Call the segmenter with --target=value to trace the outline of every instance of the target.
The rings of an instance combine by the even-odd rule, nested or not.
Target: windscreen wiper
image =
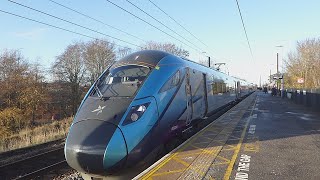
[[[95,89],[99,98],[102,100],[103,98],[103,96],[99,88],[98,89],[98,85],[100,81],[100,80],[99,78],[94,86]]]
[[[98,85],[100,81],[103,76],[101,78],[100,76],[94,86],[95,92],[96,90],[98,97],[101,99],[99,100],[104,100],[109,98],[107,97],[103,97],[103,95],[100,90],[98,86]],[[112,61],[114,62],[111,62],[103,73],[104,74],[106,73],[113,64],[115,64],[116,61]]]

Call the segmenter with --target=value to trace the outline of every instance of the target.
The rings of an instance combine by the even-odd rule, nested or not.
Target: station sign
[[[298,78],[297,81],[297,83],[301,84],[304,83],[304,78]]]
[[[279,73],[278,73],[271,75],[272,79],[283,79],[283,74]]]

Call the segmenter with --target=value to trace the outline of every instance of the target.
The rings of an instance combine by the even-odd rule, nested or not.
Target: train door
[[[201,114],[202,119],[203,118],[206,117],[208,110],[208,103],[207,88],[207,78],[205,73],[203,73],[202,76],[203,93],[203,97],[202,101],[203,107]]]
[[[192,94],[190,80],[190,69],[188,68],[186,68],[186,83],[185,87],[186,93],[187,111],[186,109],[187,113],[187,117],[186,122],[188,124],[190,124],[190,123],[192,119],[193,109],[192,98]]]

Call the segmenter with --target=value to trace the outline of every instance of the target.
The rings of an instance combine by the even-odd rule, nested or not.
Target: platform
[[[257,92],[248,97],[212,123],[193,136],[184,143],[134,178],[137,179],[233,179],[237,180],[256,179],[319,179],[320,175],[320,114],[315,112],[309,111],[302,106],[296,105],[287,100]]]

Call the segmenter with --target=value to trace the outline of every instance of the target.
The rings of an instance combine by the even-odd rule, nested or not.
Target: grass
[[[67,134],[73,118],[70,117],[63,120],[53,122],[40,126],[33,128],[27,128],[23,129],[17,134],[2,138],[0,141],[0,152],[3,152],[21,148],[35,145],[55,140],[66,137]]]

